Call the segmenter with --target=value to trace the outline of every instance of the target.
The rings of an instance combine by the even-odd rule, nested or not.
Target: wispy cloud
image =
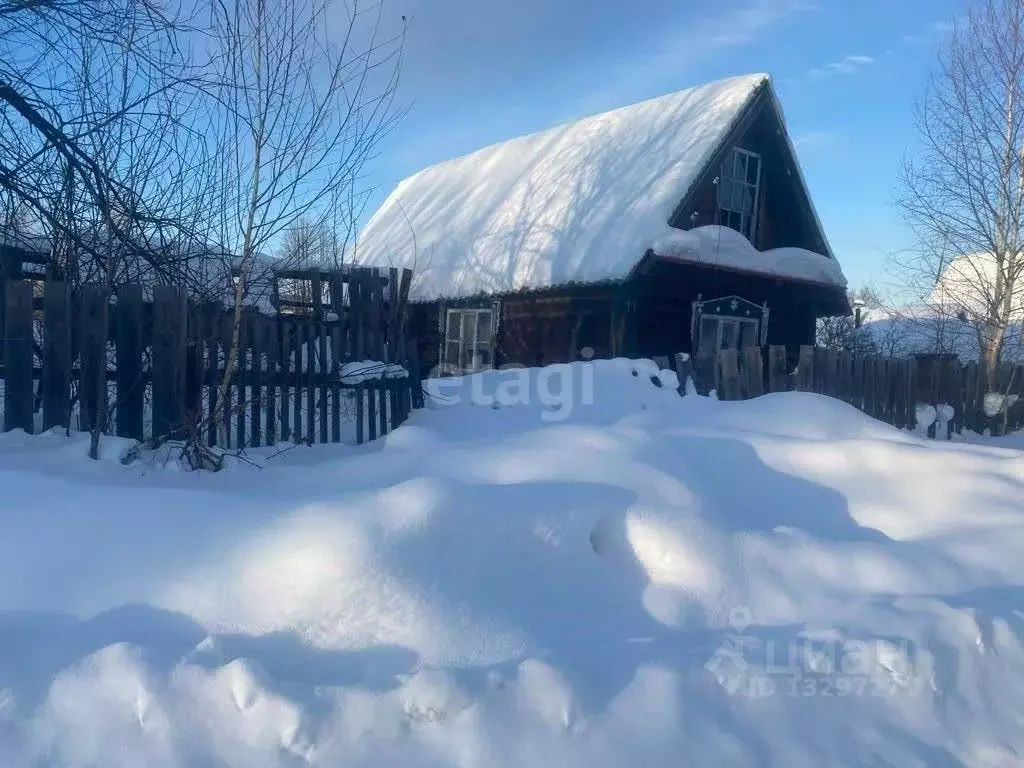
[[[832,75],[853,75],[876,62],[873,57],[865,55],[851,55],[843,56],[843,58],[820,67],[813,68],[807,74],[812,77],[820,77]]]
[[[793,142],[795,147],[802,152],[806,153],[831,147],[837,144],[839,140],[839,135],[833,131],[821,130],[816,131],[811,131],[794,137]]]

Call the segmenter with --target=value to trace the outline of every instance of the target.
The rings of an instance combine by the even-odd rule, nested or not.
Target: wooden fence
[[[683,387],[689,378],[701,395],[714,390],[722,400],[742,400],[773,392],[796,391],[813,392],[837,398],[875,418],[899,428],[916,428],[918,405],[949,406],[952,418],[927,424],[931,437],[944,425],[943,438],[966,429],[997,434],[1024,427],[1024,365],[1001,364],[992,386],[986,387],[983,373],[976,362],[961,362],[954,356],[926,355],[902,359],[801,346],[794,366],[784,346],[771,346],[763,349],[723,350],[716,356],[693,359],[678,354],[672,363],[666,358],[656,359],[663,367],[675,368]]]
[[[190,304],[182,288],[153,286],[151,299],[139,285],[121,286],[112,297],[103,286],[87,285],[73,292],[63,283],[26,280],[7,281],[3,291],[3,342],[0,357],[4,387],[4,430],[62,427],[88,430],[102,418],[103,431],[135,439],[195,436],[209,444],[232,449],[274,444],[285,439],[297,442],[364,442],[389,433],[423,403],[414,346],[405,336],[405,311],[411,274],[408,270],[354,269],[335,273],[316,273],[317,311],[269,315],[247,307],[238,326],[237,351],[223,402],[218,401],[235,334],[233,310],[220,306]],[[329,281],[321,294],[321,276]]]

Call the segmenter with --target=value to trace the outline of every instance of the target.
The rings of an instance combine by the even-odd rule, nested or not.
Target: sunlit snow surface
[[[385,439],[356,449],[326,446],[257,451],[220,474],[184,473],[155,455],[126,467],[116,460],[125,443],[107,439],[103,461],[88,461],[85,438],[0,436],[0,766],[626,766],[1019,765],[1024,748],[1024,455],[1010,447],[927,441],[873,421],[840,402],[808,394],[773,395],[738,404],[679,395],[650,362],[608,361],[434,382],[430,406]]]

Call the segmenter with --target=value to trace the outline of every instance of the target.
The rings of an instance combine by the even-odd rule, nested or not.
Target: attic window
[[[727,155],[721,170],[718,188],[718,223],[738,231],[753,243],[756,235],[757,216],[761,170],[761,155],[735,146]]]

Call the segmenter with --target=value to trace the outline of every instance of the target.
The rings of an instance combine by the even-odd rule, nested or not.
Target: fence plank
[[[49,282],[45,285],[43,317],[43,377],[42,382],[43,428],[48,429],[56,426],[69,427],[70,423],[72,352],[71,342],[72,306],[69,288],[64,282]],[[120,391],[118,401],[118,426],[120,431],[122,423]],[[139,427],[141,432],[141,407]]]
[[[418,346],[414,338],[409,338],[407,342],[408,356],[408,361],[406,366],[410,379],[410,388],[411,404],[413,408],[423,408],[425,404],[420,365]]]
[[[295,389],[294,395],[292,421],[293,439],[296,443],[304,442],[305,434],[303,420],[303,413],[305,374],[304,372],[306,349],[305,349],[301,323],[296,320],[291,324],[292,334],[292,342],[295,356],[293,375],[293,380]]]
[[[356,431],[356,440],[357,444],[363,444],[365,437],[365,414],[364,387],[363,383],[359,383],[354,387],[355,407]]]
[[[761,348],[756,346],[751,346],[744,349],[745,363],[745,370],[746,374],[745,378],[746,396],[750,398],[760,397],[764,392],[764,377]]]
[[[210,307],[206,325],[204,332],[204,344],[206,352],[206,371],[205,378],[208,394],[207,437],[208,445],[217,446],[217,438],[219,411],[219,390],[221,382],[221,373],[220,362],[221,346],[220,342],[222,320],[220,310]]]
[[[768,350],[768,388],[771,393],[788,391],[790,385],[790,378],[789,374],[786,348],[782,345],[769,345]]]
[[[105,429],[104,408],[107,396],[106,387],[107,358],[106,347],[108,328],[109,294],[106,285],[84,285],[81,291],[80,330],[81,336],[79,398],[82,419],[81,426],[83,430],[90,431],[95,428]]]
[[[377,419],[376,388],[374,380],[369,380],[366,382],[367,410],[367,436],[369,441],[375,440],[377,436]]]
[[[180,437],[184,425],[187,312],[186,295],[183,289],[173,286],[160,285],[153,288],[153,340],[152,344],[153,398],[153,437],[165,436]]]
[[[248,317],[248,336],[250,352],[250,404],[249,445],[255,447],[262,446],[261,429],[262,413],[265,403],[263,393],[263,377],[264,364],[263,355],[265,336],[265,324],[264,319],[259,313],[254,311]]]
[[[365,336],[364,299],[364,273],[363,269],[352,270],[349,281],[350,310],[349,315],[352,354],[355,360],[360,361],[364,360],[366,356]]]
[[[682,353],[677,353],[674,357],[674,365],[679,383],[678,391],[682,395],[687,394],[687,381],[693,379],[694,373],[692,360],[688,354]],[[412,370],[409,375],[412,376]],[[415,395],[413,399],[415,401]]]
[[[814,391],[815,374],[815,363],[814,348],[808,345],[801,345],[799,349],[799,357],[796,378],[796,390],[804,392],[810,392]]]
[[[204,345],[201,340],[205,337],[210,321],[208,314],[202,307],[194,307],[188,312],[186,346],[186,366],[185,395],[186,405],[185,416],[187,429],[190,436],[194,434],[196,439],[202,437],[199,433],[203,420],[202,396],[203,392],[203,378],[205,373],[204,354]]]
[[[7,281],[5,292],[4,357],[5,369],[4,418],[4,431],[20,428],[31,434],[34,430],[33,399],[33,318],[32,314],[33,286],[29,281]]]
[[[330,329],[327,324],[317,324],[316,331],[318,343],[318,353],[319,371],[321,375],[320,396],[320,431],[319,438],[321,443],[327,443],[329,439],[328,421],[329,417],[329,395],[328,378],[331,371],[328,356],[328,341]]]
[[[250,405],[251,397],[251,388],[246,386],[248,376],[249,360],[249,325],[248,321],[249,311],[245,309],[239,319],[238,332],[238,347],[233,378],[236,393],[235,436],[235,449],[242,449],[247,447],[247,411]]]
[[[316,351],[312,325],[307,322],[302,324],[302,333],[305,365],[304,370],[306,393],[306,428],[305,435],[307,444],[312,445],[316,442],[316,394],[317,390],[314,383],[318,362],[316,358]]]
[[[284,320],[279,317],[277,323],[280,347],[278,387],[281,428],[280,440],[295,442],[290,418],[291,412],[290,390],[292,379],[291,369],[292,361],[292,342],[290,330],[290,322]]]
[[[377,388],[378,398],[379,435],[382,437],[388,434],[389,430],[389,410],[388,387],[388,381],[383,375],[378,379],[374,380]]]
[[[266,361],[265,385],[266,389],[266,406],[264,410],[264,435],[265,443],[269,446],[275,445],[278,439],[277,430],[277,414],[280,373],[279,365],[280,359],[280,329],[278,321],[274,318],[266,320],[263,324],[264,328],[264,349]]]
[[[719,400],[737,400],[741,398],[737,353],[736,349],[724,349],[719,352],[718,361],[720,383]]]
[[[335,443],[341,442],[341,415],[342,403],[340,383],[341,347],[343,338],[342,333],[342,325],[338,323],[330,327],[332,356],[331,413],[331,441]]]
[[[384,361],[391,363],[399,362],[402,352],[399,348],[399,270],[391,267],[388,271],[387,302],[387,322],[386,351]]]

